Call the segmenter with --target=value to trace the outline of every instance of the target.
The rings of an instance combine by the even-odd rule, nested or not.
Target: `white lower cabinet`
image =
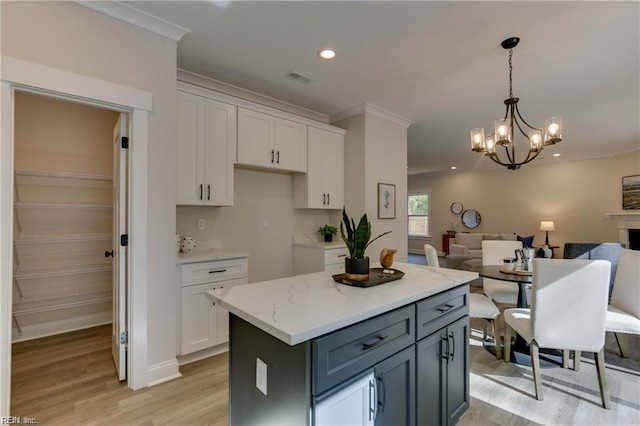
[[[247,258],[202,262],[183,264],[179,266],[180,287],[180,323],[178,328],[180,333],[180,343],[179,354],[184,355],[212,347],[227,342],[229,335],[229,320],[228,311],[206,297],[207,291],[245,284],[248,282],[247,265]]]
[[[344,246],[335,246],[319,247],[301,246],[294,246],[294,275],[300,275],[315,272],[330,271],[336,274],[344,272],[344,267],[345,259],[348,255],[348,249]]]
[[[377,409],[376,403],[377,399],[377,395],[376,379],[372,371],[366,375],[327,397],[319,400],[315,401],[313,413],[314,421],[315,426],[347,425],[362,426],[373,426]]]

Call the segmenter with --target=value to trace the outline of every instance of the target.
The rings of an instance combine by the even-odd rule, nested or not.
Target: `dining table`
[[[528,304],[526,292],[527,286],[531,286],[533,282],[533,276],[532,272],[517,271],[510,272],[504,271],[500,265],[486,265],[472,267],[472,271],[476,272],[482,277],[513,283],[518,285],[517,308],[527,308]],[[515,337],[515,341],[511,348],[510,361],[522,365],[531,366],[530,347],[526,340],[516,333]],[[556,350],[540,349],[540,367],[557,367],[562,365],[562,354]]]

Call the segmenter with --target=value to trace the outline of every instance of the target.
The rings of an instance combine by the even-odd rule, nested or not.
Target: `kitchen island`
[[[405,272],[403,279],[368,288],[360,288],[336,283],[329,273],[321,272],[238,286],[207,292],[208,296],[230,311],[229,405],[231,425],[266,424],[285,424],[306,425],[331,423],[331,414],[341,419],[362,417],[366,424],[445,424],[455,422],[468,406],[468,282],[478,277],[477,273],[395,262],[394,268]],[[352,390],[366,375],[371,375],[370,389]],[[345,392],[352,396],[341,399]]]

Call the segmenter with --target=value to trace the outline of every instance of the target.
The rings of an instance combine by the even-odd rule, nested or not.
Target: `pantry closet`
[[[120,113],[90,106],[22,92],[15,92],[14,161],[14,206],[13,229],[14,242],[13,277],[13,342],[27,340],[112,322],[112,257],[105,257],[105,253],[114,249],[112,233],[113,147],[112,134]]]

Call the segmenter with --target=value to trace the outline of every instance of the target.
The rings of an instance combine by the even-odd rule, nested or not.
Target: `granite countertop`
[[[447,290],[477,278],[478,274],[474,272],[431,267],[397,262],[392,266],[404,272],[405,276],[401,279],[369,288],[362,288],[336,283],[328,272],[321,272],[237,286],[207,292],[207,297],[219,301],[220,305],[239,317],[288,344],[292,346],[361,321]],[[378,263],[371,267],[380,267]]]
[[[335,240],[331,242],[315,241],[300,241],[294,242],[294,246],[317,248],[331,249],[346,248],[345,243],[341,240],[339,241]]]
[[[207,261],[240,258],[245,258],[249,257],[249,253],[223,249],[205,249],[201,250],[197,250],[189,253],[178,253],[176,261],[179,264]]]

